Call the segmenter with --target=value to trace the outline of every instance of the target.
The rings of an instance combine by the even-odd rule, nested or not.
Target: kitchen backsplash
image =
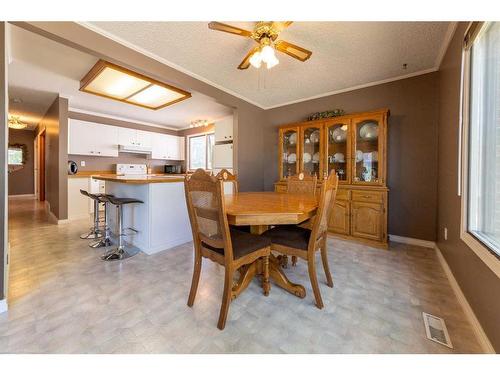
[[[68,160],[71,160],[77,163],[79,171],[115,171],[116,165],[117,163],[128,164],[150,164],[154,173],[161,173],[164,171],[163,166],[167,164],[172,165],[182,165],[184,170],[184,162],[180,161],[171,161],[147,159],[146,155],[140,154],[128,154],[124,153],[117,157],[106,157],[92,156],[72,155],[68,155]],[[81,161],[85,161],[85,166],[81,166]]]

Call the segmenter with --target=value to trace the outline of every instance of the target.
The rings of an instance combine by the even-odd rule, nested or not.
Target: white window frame
[[[207,132],[192,134],[187,136],[187,155],[186,160],[187,158],[187,163],[186,170],[190,172],[194,172],[194,170],[190,168],[190,161],[191,157],[190,152],[190,146],[191,146],[190,142],[191,138],[194,138],[202,136],[208,137],[210,135],[214,135],[215,138],[215,132],[213,131],[209,131]],[[206,160],[208,163],[208,148],[207,146],[206,153]],[[214,169],[203,168],[207,171],[211,171]],[[207,162],[206,164],[206,168],[208,166]],[[208,139],[207,140],[207,145],[208,143]]]
[[[482,22],[471,22],[465,34],[464,41],[462,64],[461,99],[461,111],[459,141],[459,182],[458,195],[461,196],[461,212],[460,235],[461,240],[500,278],[500,260],[488,246],[473,235],[468,230],[468,179],[469,173],[468,166],[469,156],[468,152],[469,147],[470,111],[470,84],[471,66],[470,62],[471,58],[471,47],[475,39],[486,23]]]

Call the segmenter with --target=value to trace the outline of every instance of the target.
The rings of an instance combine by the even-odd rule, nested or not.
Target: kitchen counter
[[[142,176],[144,175],[125,175],[95,175],[91,176],[95,179],[111,182],[116,182],[130,184],[143,184],[158,183],[162,183],[183,182],[184,180],[183,175],[177,175],[157,174]]]
[[[110,171],[81,171],[76,174],[72,175],[68,175],[68,178],[88,178],[92,177],[96,179],[114,181],[118,181],[132,183],[143,183],[166,182],[178,182],[176,181],[165,181],[159,179],[163,178],[174,178],[182,180],[184,179],[185,174],[174,174],[156,173],[145,176],[132,176],[132,178],[129,176],[122,176],[118,175],[114,172]],[[136,182],[140,180],[144,182]]]

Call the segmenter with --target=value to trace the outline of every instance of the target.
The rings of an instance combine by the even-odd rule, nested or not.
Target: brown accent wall
[[[39,124],[38,131],[46,130],[46,199],[49,203],[51,212],[60,220],[67,219],[67,168],[68,126],[68,100],[65,98],[57,97],[49,108]]]
[[[496,351],[500,353],[500,280],[460,238],[461,200],[457,193],[458,171],[458,149],[460,94],[462,40],[468,23],[460,23],[445,55],[439,70],[440,90],[439,139],[438,178],[438,209],[437,244],[450,267],[462,290]],[[446,226],[448,230],[448,240],[444,240],[443,231]]]
[[[234,133],[236,153],[234,160],[239,178],[241,191],[258,190],[263,190],[263,126],[265,122],[264,110],[247,102],[153,59],[78,24],[73,22],[14,22],[14,24],[69,46],[133,70],[164,82],[172,84],[188,91],[195,91],[213,98],[219,103],[232,108],[234,112]]]
[[[146,164],[151,165],[154,173],[158,173],[163,172],[165,164],[180,165],[185,164],[180,161],[174,161],[156,160],[148,159],[146,155],[127,153],[122,153],[117,157],[102,157],[96,156],[68,155],[68,160],[76,161],[79,171],[115,171],[116,163],[137,164]],[[93,115],[77,112],[69,111],[69,118],[78,120],[87,121],[116,126],[172,135],[179,135],[179,131],[157,127],[149,126],[129,121],[119,120],[102,116]],[[85,167],[80,166],[81,161],[85,161]]]
[[[24,144],[27,148],[27,158],[26,163],[23,168],[15,171],[9,174],[8,189],[8,195],[21,195],[34,194],[34,141],[36,134],[33,130],[21,130],[9,129],[9,144]]]
[[[308,115],[315,112],[338,108],[344,109],[348,113],[360,112],[382,108],[390,108],[388,139],[388,165],[389,209],[388,230],[390,234],[433,241],[436,237],[437,175],[438,72],[436,72],[330,96],[281,107],[266,111],[267,124],[264,130],[264,184],[266,190],[272,190],[274,182],[278,181],[278,125],[305,120]]]
[[[8,208],[7,199],[8,191],[7,186],[8,182],[7,169],[6,167],[7,163],[8,124],[8,105],[7,72],[8,66],[6,48],[7,42],[6,29],[7,25],[6,22],[0,22],[0,130],[0,219],[0,300],[5,299],[4,280],[6,275],[5,268],[5,256],[7,251],[8,235]]]

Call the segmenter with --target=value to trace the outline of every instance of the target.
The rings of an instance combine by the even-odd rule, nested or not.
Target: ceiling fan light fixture
[[[279,61],[276,56],[273,55],[272,58],[268,59],[268,61],[266,63],[267,69],[270,69],[275,66],[279,64]]]
[[[251,57],[249,61],[252,66],[257,69],[261,67],[262,59],[261,53],[260,51],[256,51]]]

